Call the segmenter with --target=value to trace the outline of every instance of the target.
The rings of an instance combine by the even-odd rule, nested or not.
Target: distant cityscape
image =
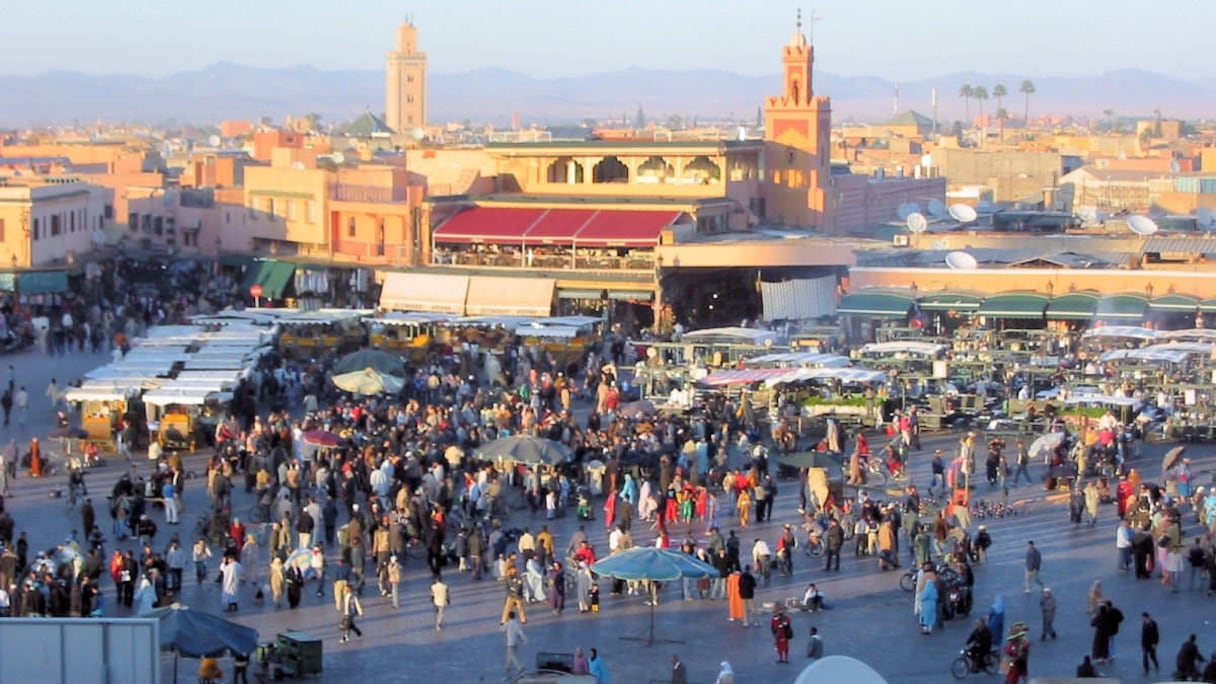
[[[349,72],[339,79],[315,69],[254,70],[230,64],[163,80],[116,79],[73,100],[50,95],[73,79],[63,75],[0,79],[11,93],[31,93],[38,78],[45,97],[9,97],[0,107],[0,121],[77,121],[0,130],[0,265],[11,268],[10,289],[20,291],[23,272],[78,273],[96,254],[143,254],[153,258],[207,260],[233,272],[275,306],[377,305],[386,310],[537,315],[588,313],[613,317],[635,328],[838,318],[857,337],[910,311],[859,306],[858,293],[901,290],[912,303],[929,292],[1091,292],[1097,297],[1130,292],[1165,295],[1216,299],[1216,279],[1205,278],[1216,199],[1216,129],[1200,117],[1207,87],[1134,71],[1070,80],[970,74],[914,84],[826,77],[814,71],[814,49],[799,25],[785,44],[771,46],[780,74],[770,78],[632,70],[587,78],[540,81],[501,71],[431,78],[425,31],[407,22],[385,37],[385,71]],[[204,118],[228,111],[266,113],[260,117]],[[366,102],[373,75],[384,102]],[[184,89],[190,93],[166,110],[165,102]],[[841,96],[854,113],[841,117]]]

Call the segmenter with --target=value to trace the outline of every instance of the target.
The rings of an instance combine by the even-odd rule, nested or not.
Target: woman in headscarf
[[[1003,595],[997,595],[989,611],[987,620],[990,633],[996,636],[1004,633],[1003,629],[1005,614],[1005,608]]]
[[[258,579],[258,564],[259,548],[255,536],[249,533],[245,538],[245,542],[241,550],[240,559],[244,576],[242,580],[250,583],[256,586]]]
[[[645,480],[641,486],[640,491],[640,500],[638,508],[639,515],[642,521],[650,523],[657,507],[657,503],[654,498],[652,488],[651,480]]]
[[[550,591],[549,596],[550,604],[553,609],[555,615],[560,615],[564,609],[566,584],[565,573],[562,562],[554,560],[548,574],[548,579]]]
[[[525,565],[525,575],[524,577],[529,601],[534,603],[546,601],[546,596],[544,588],[545,580],[545,574],[536,556],[532,556],[527,561]]]
[[[134,596],[134,607],[133,611],[135,615],[144,615],[154,610],[157,598],[154,585],[146,573],[140,575],[139,584]]]
[[[922,634],[927,635],[931,634],[937,618],[937,607],[939,596],[936,581],[932,581],[926,580],[919,596],[921,605],[920,616],[919,621],[921,626]]]
[[[591,612],[591,587],[594,580],[593,579],[587,564],[580,562],[576,574],[576,586],[578,601],[578,608],[580,613]]]
[[[285,581],[285,573],[282,559],[276,555],[271,561],[269,575],[269,583],[272,597],[275,607],[278,608],[281,604]]]
[[[1087,609],[1091,618],[1097,615],[1099,608],[1103,603],[1105,599],[1102,588],[1101,580],[1095,580],[1091,586],[1088,593]]]

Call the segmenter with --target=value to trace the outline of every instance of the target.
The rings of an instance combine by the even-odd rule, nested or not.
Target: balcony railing
[[[642,271],[655,269],[654,258],[647,256],[630,256],[626,257],[578,255],[573,258],[569,255],[535,255],[531,258],[507,254],[489,254],[469,252],[441,252],[433,255],[432,261],[433,265],[475,267],[512,268],[535,270],[592,270],[596,271],[613,270]]]

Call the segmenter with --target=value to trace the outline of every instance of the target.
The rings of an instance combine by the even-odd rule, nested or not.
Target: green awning
[[[1036,293],[1007,293],[995,295],[986,299],[977,311],[977,315],[999,318],[1022,319],[1037,319],[1042,318],[1049,301],[1047,296]]]
[[[1095,316],[1100,319],[1137,320],[1143,320],[1148,306],[1148,300],[1144,296],[1129,294],[1104,296],[1099,302]]]
[[[1211,313],[1216,312],[1216,298],[1203,299],[1199,304],[1200,311],[1207,313]]]
[[[1168,294],[1152,299],[1149,303],[1149,309],[1156,311],[1177,311],[1194,313],[1201,304],[1201,300],[1197,297],[1191,295],[1181,294]]]
[[[593,300],[600,300],[604,290],[576,289],[559,289],[556,296],[560,299]]]
[[[1093,318],[1098,306],[1099,298],[1096,294],[1085,292],[1071,292],[1050,299],[1046,312],[1046,318],[1056,320],[1084,320]]]
[[[19,274],[17,280],[19,294],[34,294],[59,293],[67,291],[68,287],[67,271],[42,271],[40,272],[24,272]]]
[[[983,295],[972,293],[944,290],[927,294],[919,300],[919,305],[922,311],[959,311],[968,312],[978,310],[983,300]]]
[[[261,284],[263,291],[262,297],[273,299],[281,299],[288,283],[290,283],[295,270],[295,264],[274,261],[261,261],[248,271],[243,287],[247,293],[252,284]]]
[[[218,263],[223,266],[236,267],[246,267],[255,265],[257,262],[255,258],[250,256],[230,254],[222,254],[218,256]]]
[[[904,318],[908,316],[913,304],[910,297],[899,294],[883,292],[862,292],[849,293],[843,297],[837,308],[837,313],[843,315],[850,315],[875,318]]]

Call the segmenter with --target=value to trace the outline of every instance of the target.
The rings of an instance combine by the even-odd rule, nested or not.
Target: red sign
[[[250,286],[249,292],[251,296],[255,298],[260,298],[263,294],[263,289],[262,285],[258,284],[254,284]]]

